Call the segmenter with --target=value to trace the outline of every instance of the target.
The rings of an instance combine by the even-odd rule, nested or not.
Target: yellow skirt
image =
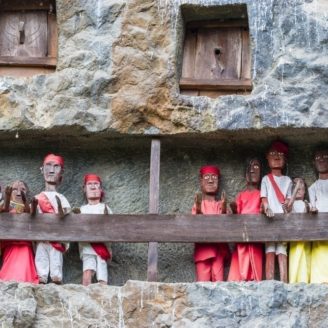
[[[295,283],[302,282],[309,283],[311,274],[311,242],[290,242],[289,261],[289,283]]]
[[[310,282],[313,283],[328,283],[328,241],[316,241],[312,243],[312,250],[311,273],[311,277]]]

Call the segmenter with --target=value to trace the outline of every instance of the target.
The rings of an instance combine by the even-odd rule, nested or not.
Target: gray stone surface
[[[260,134],[267,135],[270,128],[304,128],[304,133],[311,134],[310,127],[326,128],[328,59],[327,46],[328,25],[327,20],[328,5],[326,0],[234,0],[127,0],[104,0],[79,1],[56,0],[59,32],[58,63],[56,73],[25,78],[0,77],[0,131],[32,129],[36,131],[53,130],[59,127],[72,127],[62,131],[63,135],[78,135],[82,129],[90,133],[104,131],[131,134],[162,134],[219,132],[224,130],[259,129]],[[229,4],[247,4],[252,48],[252,76],[254,88],[249,96],[226,96],[215,100],[205,97],[180,96],[178,85],[181,68],[181,58],[183,39],[183,23],[179,9],[189,6],[197,16],[211,18],[220,17],[220,6]]]
[[[257,283],[217,283],[171,284],[151,283],[136,281],[128,281],[124,286],[120,287],[103,286],[98,284],[87,287],[73,285],[57,286],[52,284],[45,286],[12,283],[0,284],[1,311],[0,320],[2,327],[80,327],[147,328],[151,327],[202,328],[224,328],[228,327],[259,328],[265,327],[302,328],[311,328],[326,327],[328,322],[328,306],[327,302],[328,288],[326,284],[294,284],[289,285],[278,282],[268,281]]]

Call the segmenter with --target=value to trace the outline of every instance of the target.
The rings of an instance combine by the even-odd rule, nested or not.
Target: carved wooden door
[[[48,33],[47,28],[47,11],[31,11],[29,12],[7,12],[0,14],[0,56],[27,57],[46,57],[48,53],[48,42],[47,37]]]
[[[182,70],[182,74],[180,82],[180,89],[183,94],[198,95],[207,95],[213,97],[226,94],[241,93],[251,89],[250,70],[251,63],[250,58],[249,34],[247,26],[243,23],[238,22],[239,26],[232,26],[236,24],[209,21],[207,22],[195,22],[189,23],[186,30]]]

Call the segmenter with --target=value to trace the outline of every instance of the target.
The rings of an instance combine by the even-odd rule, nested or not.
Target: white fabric
[[[292,212],[295,213],[305,213],[307,210],[305,202],[302,200],[295,200],[292,208]]]
[[[83,272],[87,270],[91,270],[97,273],[96,274],[97,281],[103,281],[108,282],[108,276],[107,261],[103,260],[100,256],[88,254],[83,254],[82,258],[83,262]]]
[[[54,279],[58,281],[62,281],[63,254],[59,251],[55,249],[52,245],[47,242],[40,242],[37,246],[35,258],[35,262],[36,268],[40,281],[44,283],[47,283],[49,273],[50,271],[50,276],[52,280]]]
[[[39,277],[42,282],[47,282],[49,273],[51,278],[56,278],[61,281],[62,279],[63,258],[63,254],[59,251],[55,249],[52,245],[47,242],[42,242],[38,243],[37,242],[35,258],[36,269]],[[58,208],[57,201],[55,196],[58,196],[61,202],[63,209],[70,210],[70,205],[66,197],[59,193],[55,191],[44,191],[43,193],[46,195],[55,211],[55,213],[58,213]],[[69,243],[64,243],[66,250],[69,248]],[[43,213],[39,205],[37,208],[39,213]]]
[[[287,255],[287,243],[283,242],[279,243],[271,242],[269,242],[265,244],[265,252],[267,253],[274,252],[276,255],[281,254],[288,256]]]
[[[99,256],[97,254],[89,243],[82,242],[84,243],[79,243],[79,248],[80,256],[83,262],[83,271],[88,270],[92,270],[96,272],[97,281],[105,281],[107,284],[108,278],[108,274],[107,261],[104,260]],[[82,214],[104,214],[105,205],[109,214],[113,214],[112,210],[104,203],[100,203],[95,205],[91,205],[89,204],[81,206],[80,210]],[[110,253],[111,252],[110,243],[105,243],[105,244]]]
[[[268,205],[271,210],[275,213],[280,213],[280,214],[284,213],[282,205],[277,198],[276,193],[268,176],[267,175],[263,177],[261,184],[261,197],[266,197],[268,201]],[[292,181],[288,176],[273,176],[273,177],[280,190],[286,199],[291,197]],[[279,243],[270,242],[265,244],[265,249],[266,253],[273,252],[279,254],[287,255],[287,243],[283,242]]]
[[[310,187],[309,190],[309,194],[310,202],[312,206],[317,208],[319,212],[328,212],[328,180],[325,180],[319,179],[313,183]]]
[[[261,197],[266,197],[268,200],[268,204],[273,213],[284,213],[282,206],[277,197],[274,189],[267,175],[263,177],[261,184]],[[283,195],[286,197],[284,198],[290,198],[291,196],[292,183],[291,179],[287,176],[274,176],[273,174],[274,179]]]
[[[107,210],[109,214],[113,214],[112,210],[106,205],[103,203],[98,203],[100,204],[93,205],[89,205],[89,204],[81,206],[80,210],[82,215],[83,214],[104,214],[105,205],[107,208]],[[93,248],[92,247],[89,243],[81,242],[83,243],[79,243],[79,250],[81,259],[84,254],[97,255]],[[107,248],[111,253],[111,244],[109,243],[105,243],[105,244]]]

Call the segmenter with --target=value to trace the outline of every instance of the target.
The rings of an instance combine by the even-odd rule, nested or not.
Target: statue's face
[[[305,196],[306,189],[305,187],[305,183],[303,179],[299,178],[294,178],[293,181],[293,190],[295,187],[299,180],[299,188],[296,194],[296,199],[304,200]]]
[[[285,165],[286,161],[284,153],[276,151],[277,150],[270,149],[267,154],[266,157],[270,169],[283,169]]]
[[[54,184],[56,185],[60,183],[62,179],[63,170],[62,168],[57,162],[53,161],[48,161],[50,162],[46,162],[43,166],[43,173],[45,181],[50,184]]]
[[[200,179],[201,191],[206,194],[215,194],[218,192],[219,184],[219,179],[218,175],[210,173],[208,174],[204,174]]]
[[[12,189],[11,200],[13,200],[15,202],[23,204],[22,194],[23,192],[26,196],[27,190],[27,186],[21,181],[15,181],[12,185]]]
[[[261,166],[259,161],[255,159],[253,160],[251,160],[248,167],[246,175],[246,180],[248,184],[254,184],[256,185],[260,183],[261,175]]]
[[[99,181],[95,181],[89,180],[84,187],[84,191],[87,199],[90,200],[101,200],[102,192],[102,187]]]
[[[314,159],[315,167],[318,173],[328,173],[328,150],[324,150],[322,151],[316,151]]]

